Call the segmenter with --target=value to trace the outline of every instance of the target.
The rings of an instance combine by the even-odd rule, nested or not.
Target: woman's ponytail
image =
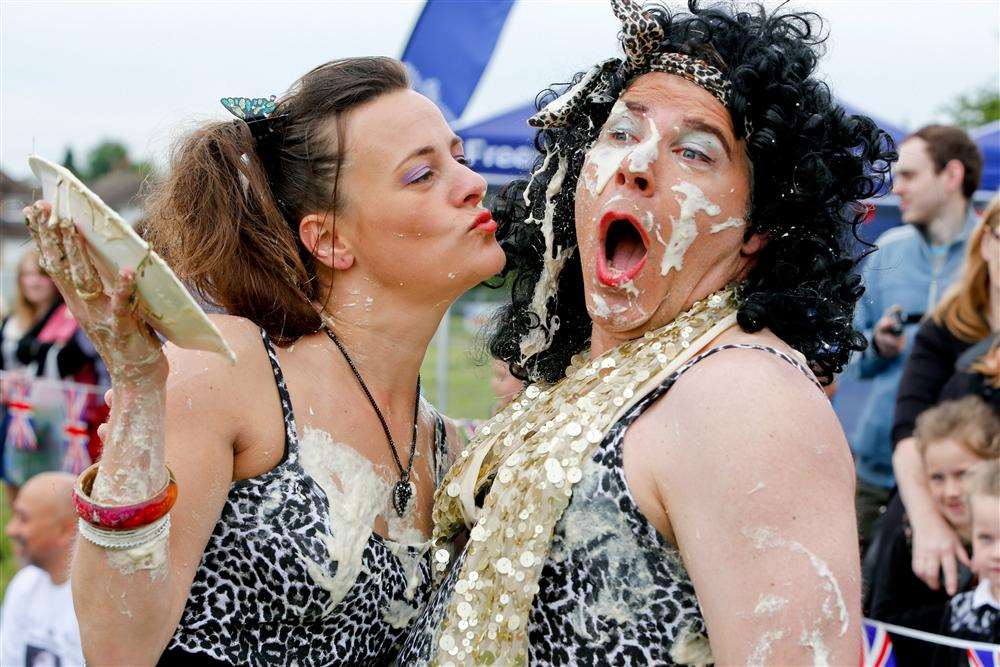
[[[319,328],[319,317],[310,302],[314,297],[309,290],[311,274],[301,260],[297,235],[279,212],[248,127],[241,121],[215,123],[195,132],[176,148],[169,178],[154,191],[148,201],[148,240],[185,282],[192,286],[207,303],[251,320],[279,338],[295,338]]]
[[[321,321],[313,303],[324,299],[311,253],[299,239],[298,220],[312,212],[336,212],[345,196],[336,192],[343,140],[338,129],[340,113],[380,95],[409,86],[405,68],[396,59],[378,58],[348,58],[321,65],[302,77],[278,104],[272,121],[280,124],[266,146],[257,145],[248,125],[241,120],[211,123],[187,136],[175,149],[168,178],[154,188],[147,200],[147,239],[179,276],[207,302],[231,314],[248,318],[280,341],[291,341],[319,329]]]

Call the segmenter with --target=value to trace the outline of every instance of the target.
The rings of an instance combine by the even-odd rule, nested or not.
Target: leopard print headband
[[[578,121],[577,114],[590,103],[615,103],[617,96],[613,91],[614,82],[648,72],[662,72],[680,76],[706,90],[728,108],[731,96],[731,84],[720,69],[703,60],[681,53],[661,51],[665,35],[663,29],[655,19],[643,13],[639,0],[611,0],[613,11],[622,23],[622,44],[626,60],[612,58],[597,64],[561,96],[552,101],[527,121],[531,126],[544,129],[565,128]],[[559,328],[559,319],[548,306],[556,291],[565,260],[574,251],[574,246],[554,246],[553,222],[554,200],[561,190],[568,166],[586,147],[569,142],[556,142],[545,147],[545,160],[533,170],[523,200],[530,211],[539,195],[543,196],[545,214],[540,220],[530,215],[523,225],[539,225],[546,244],[543,263],[530,308],[540,321],[540,327],[529,331],[520,341],[522,361],[547,349],[552,343],[554,332]],[[545,178],[547,173],[550,179],[541,193],[533,190],[536,179]],[[747,121],[744,133],[749,137],[750,129]],[[548,172],[550,161],[555,164],[554,171]]]
[[[614,58],[603,61],[590,70],[578,83],[529,119],[530,126],[549,129],[568,126],[572,117],[590,101],[613,102],[610,92],[613,73],[621,71],[628,80],[641,73],[660,72],[677,75],[701,87],[713,95],[724,106],[729,107],[732,86],[720,69],[700,59],[677,52],[659,52],[660,47],[665,35],[659,22],[644,14],[637,0],[610,0],[616,17],[622,22],[622,45],[626,57],[624,61]]]

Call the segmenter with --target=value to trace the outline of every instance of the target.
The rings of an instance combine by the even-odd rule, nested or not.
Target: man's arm
[[[861,331],[868,342],[868,347],[860,353],[856,362],[860,379],[869,379],[878,375],[890,368],[905,345],[905,338],[901,336],[893,336],[888,332],[894,323],[885,313],[886,304],[881,300],[878,278],[882,273],[875,264],[877,258],[868,258],[862,273],[863,283],[866,291],[859,301],[855,314],[854,328]],[[880,346],[879,341],[883,342],[885,346]]]
[[[668,521],[701,603],[716,664],[850,664],[857,661],[860,630],[860,572],[853,501],[854,470],[844,436],[826,398],[803,374],[783,360],[761,351],[729,350],[710,357],[694,368],[630,430],[626,445],[650,470],[663,503],[663,516],[649,518],[659,524]]]

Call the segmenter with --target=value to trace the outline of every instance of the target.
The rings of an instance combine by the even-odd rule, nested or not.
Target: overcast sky
[[[162,159],[173,137],[197,121],[227,117],[218,101],[219,97],[279,95],[296,77],[325,60],[352,55],[400,55],[422,5],[422,1],[308,2],[56,2],[0,0],[0,167],[18,177],[28,174],[25,157],[33,151],[58,161],[69,144],[80,158],[105,136],[125,141],[135,158]],[[937,1],[933,0],[793,0],[792,7],[816,10],[827,19],[832,36],[820,71],[840,98],[908,129],[942,117],[940,108],[959,94],[985,84],[1000,86],[1000,4],[994,0]],[[564,81],[574,72],[617,52],[616,25],[607,0],[519,0],[508,20],[494,56],[462,120],[470,123],[522,104],[551,82]]]

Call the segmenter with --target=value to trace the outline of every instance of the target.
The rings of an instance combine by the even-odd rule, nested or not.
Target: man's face
[[[67,530],[61,514],[53,511],[53,508],[40,484],[33,484],[29,481],[20,491],[14,500],[12,517],[6,528],[6,534],[12,541],[15,551],[19,558],[26,562],[43,568],[64,556],[72,541],[72,532]]]
[[[939,173],[927,150],[927,143],[919,137],[913,137],[903,142],[899,149],[899,157],[893,177],[893,191],[900,199],[900,212],[904,222],[919,225],[926,225],[937,217],[952,194],[947,185],[947,176],[944,170]]]
[[[588,310],[595,326],[620,338],[633,338],[670,321],[691,302],[716,291],[747,268],[750,258],[742,253],[749,194],[750,169],[743,142],[735,139],[729,112],[706,90],[680,77],[663,73],[650,73],[637,78],[617,102],[584,163],[576,192],[576,225]]]

